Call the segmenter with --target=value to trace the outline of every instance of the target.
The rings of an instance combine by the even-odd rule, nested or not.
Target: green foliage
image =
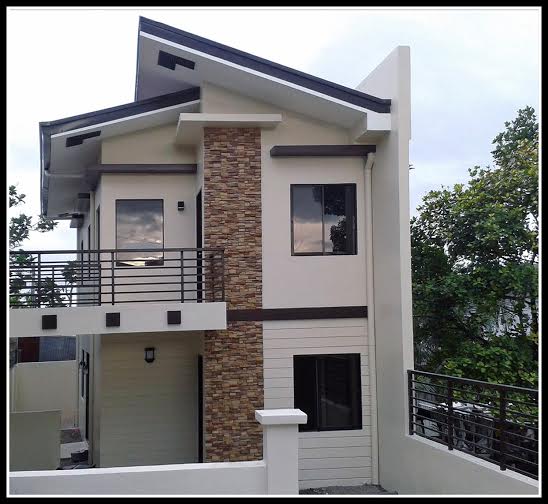
[[[57,222],[40,215],[37,223],[33,224],[32,218],[23,213],[11,218],[10,220],[9,239],[9,246],[10,250],[14,250],[22,244],[28,238],[31,231],[46,232],[53,230],[57,226]],[[9,207],[12,208],[24,203],[26,195],[18,193],[15,185],[9,185]]]
[[[534,109],[527,107],[519,111],[515,121],[505,123],[506,129],[494,139],[493,167],[469,169],[470,182],[430,192],[423,199],[418,216],[411,220],[415,354],[417,368],[430,371],[493,382],[532,387],[537,385],[538,317],[538,129]]]
[[[32,218],[23,213],[18,215],[10,218],[9,236],[10,262],[10,268],[12,272],[10,276],[10,305],[28,306],[33,305],[60,306],[64,304],[60,289],[51,278],[44,278],[34,292],[35,296],[30,296],[30,290],[28,286],[32,284],[32,267],[36,261],[34,257],[18,249],[24,241],[28,239],[31,231],[35,231],[43,233],[54,229],[58,223],[40,215],[35,225]],[[15,185],[9,185],[9,208],[24,204],[26,195],[18,193]]]

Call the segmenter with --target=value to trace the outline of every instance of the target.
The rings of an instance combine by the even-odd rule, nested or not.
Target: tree
[[[40,215],[37,222],[33,224],[33,218],[21,212],[18,216],[11,216],[9,230],[10,268],[13,272],[10,276],[10,305],[25,305],[36,304],[40,302],[58,306],[63,304],[62,298],[58,288],[53,280],[45,278],[38,288],[35,296],[31,296],[27,284],[32,281],[32,271],[36,258],[20,249],[23,242],[28,239],[31,231],[35,231],[43,233],[51,231],[57,226],[57,222]],[[24,204],[26,194],[19,194],[15,186],[9,185],[9,207],[12,208]]]
[[[469,169],[469,183],[429,192],[423,199],[418,216],[411,220],[414,324],[416,365],[420,369],[495,382],[526,386],[537,386],[538,324],[538,126],[534,110],[528,107],[518,111],[517,119],[505,123],[505,130],[494,138],[493,167]]]

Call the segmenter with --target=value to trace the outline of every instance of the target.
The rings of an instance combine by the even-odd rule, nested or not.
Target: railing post
[[[102,300],[102,268],[101,257],[101,253],[102,252],[98,251],[98,305],[101,306]]]
[[[51,271],[51,275],[52,279],[50,297],[50,304],[53,308],[54,304],[54,299],[55,279],[55,270],[53,265],[52,264]]]
[[[114,252],[111,252],[111,304],[114,305],[115,303],[115,289],[114,272],[115,274],[114,265]]]
[[[448,430],[448,449],[453,451],[453,382],[449,379],[447,382],[447,390],[448,412],[447,418]]]
[[[184,303],[184,250],[180,250],[180,265],[181,285],[181,303]]]
[[[504,471],[506,468],[505,441],[506,419],[506,390],[502,388],[498,390],[500,395],[499,414],[500,423],[499,440],[500,464],[500,469]]]
[[[410,370],[407,371],[408,385],[408,397],[409,409],[408,413],[409,417],[408,421],[409,429],[409,434],[412,435],[414,434],[414,413],[413,390],[413,372]]]
[[[38,263],[37,261],[38,267],[37,290],[37,294],[38,306],[40,309],[41,305],[41,255],[42,254],[38,253]]]

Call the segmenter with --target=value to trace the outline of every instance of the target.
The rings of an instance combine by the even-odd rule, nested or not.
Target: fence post
[[[506,468],[505,443],[506,415],[506,391],[502,388],[498,390],[500,394],[499,415],[500,423],[499,440],[500,462],[500,470],[505,470]]]
[[[307,420],[307,415],[299,409],[281,409],[279,410],[255,410],[255,417],[258,422],[263,425],[263,456],[266,466],[266,493],[278,495],[298,495],[299,490],[298,479],[298,424],[305,424]]]
[[[448,412],[447,420],[448,428],[448,449],[453,451],[453,382],[449,379],[447,382],[447,390]]]
[[[407,371],[408,385],[408,401],[409,405],[408,412],[409,420],[408,418],[409,426],[409,434],[412,435],[414,434],[414,413],[413,390],[413,372],[410,370]]]
[[[184,303],[184,284],[185,286],[184,277],[184,250],[180,250],[180,265],[181,285],[181,303]]]
[[[38,253],[38,259],[37,264],[38,264],[37,268],[38,268],[37,289],[37,294],[38,306],[40,309],[41,305],[41,255],[42,254]]]
[[[115,303],[115,283],[114,276],[115,272],[114,267],[114,252],[111,252],[111,304],[114,305]]]

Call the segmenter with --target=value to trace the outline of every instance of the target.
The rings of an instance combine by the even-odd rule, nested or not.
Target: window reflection
[[[322,203],[321,186],[293,186],[293,239],[294,253],[322,253],[323,248],[322,239]]]
[[[159,249],[159,251],[117,253],[117,261],[125,265],[137,266],[161,264],[163,257],[163,244],[164,240],[163,231],[163,200],[116,200],[116,249]]]
[[[356,254],[356,197],[355,184],[331,184],[329,185],[292,185],[291,189],[293,254]]]

